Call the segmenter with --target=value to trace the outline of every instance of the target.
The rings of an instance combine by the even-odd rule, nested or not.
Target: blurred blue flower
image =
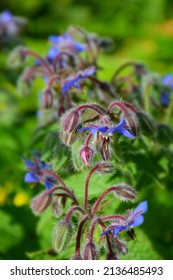
[[[28,170],[28,171],[25,176],[24,181],[26,182],[35,183],[39,183],[39,182],[45,185],[46,189],[49,190],[53,187],[53,185],[57,183],[57,181],[54,177],[50,176],[45,176],[43,172],[41,171],[44,169],[51,169],[51,165],[46,164],[45,162],[41,161],[39,157],[34,157],[34,158],[33,162],[23,157],[23,159],[25,163]]]
[[[53,60],[54,60],[59,53],[59,51],[56,46],[52,45],[54,46],[51,46],[49,50],[47,55],[48,59]]]
[[[90,76],[95,73],[96,70],[94,66],[93,68],[92,66],[88,68],[87,68],[84,70],[78,72],[70,76],[66,79],[63,81],[62,88],[62,94],[64,94],[68,91],[70,87],[74,87],[78,89],[81,87],[79,87],[81,80],[82,80]]]
[[[126,220],[118,220],[118,222],[111,225],[107,230],[102,233],[101,232],[101,236],[106,234],[110,232],[111,231],[113,231],[113,236],[116,237],[116,236],[119,232],[124,230],[128,232],[129,230],[130,232],[131,227],[139,226],[140,225],[144,222],[144,218],[142,214],[144,214],[148,209],[148,205],[147,201],[143,201],[137,206],[133,212],[129,211],[128,215],[127,216]]]
[[[168,74],[164,76],[162,80],[163,84],[166,86],[168,86],[172,91],[173,89],[173,75],[172,74]]]
[[[86,46],[85,45],[75,41],[73,39],[68,33],[64,33],[63,35],[55,36],[57,35],[52,35],[48,37],[50,41],[60,47],[68,48],[78,52],[84,51],[86,48]]]
[[[80,129],[78,129],[78,132],[87,131],[85,130],[90,130],[90,132],[93,136],[96,132],[101,132],[103,134],[107,133],[109,134],[113,134],[111,133],[117,132],[129,138],[133,139],[136,137],[133,135],[125,128],[126,124],[125,120],[123,118],[119,123],[119,124],[113,127],[109,127],[103,126],[99,127],[92,125],[94,126],[90,126],[84,127]]]
[[[4,10],[1,14],[0,12],[0,23],[5,24],[9,23],[12,19],[13,21],[13,16],[12,15],[8,10]]]
[[[168,106],[170,102],[170,92],[162,92],[161,95],[160,99],[161,97],[161,104],[164,106]]]

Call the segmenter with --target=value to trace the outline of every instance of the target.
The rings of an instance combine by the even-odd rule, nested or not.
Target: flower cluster
[[[80,146],[76,152],[75,156],[80,159],[80,164],[84,163],[83,168],[88,167],[88,173],[84,185],[84,194],[82,203],[75,192],[75,186],[69,187],[53,169],[51,159],[49,157],[50,164],[43,162],[39,156],[34,156],[33,161],[24,158],[27,169],[24,181],[36,184],[41,182],[46,189],[31,200],[31,208],[38,216],[50,206],[58,220],[54,228],[52,246],[56,253],[64,250],[71,240],[76,239],[75,253],[73,259],[90,259],[94,260],[99,259],[99,247],[102,241],[106,246],[106,259],[118,259],[120,254],[127,254],[127,245],[121,238],[120,232],[126,231],[132,239],[135,235],[133,227],[141,225],[143,221],[143,215],[147,210],[147,201],[140,203],[134,211],[128,210],[126,214],[118,214],[104,215],[104,210],[109,202],[109,196],[113,195],[119,200],[125,202],[135,202],[137,197],[137,191],[126,183],[117,183],[105,188],[92,202],[89,198],[89,190],[91,177],[96,173],[103,175],[111,173],[114,168],[111,162],[111,150],[118,137],[123,137],[133,145],[139,135],[139,125],[142,117],[145,121],[145,115],[138,106],[135,106],[130,102],[117,97],[121,90],[120,81],[117,77],[119,72],[115,74],[111,82],[101,81],[98,77],[97,73],[100,68],[98,58],[100,51],[110,46],[110,40],[88,33],[82,29],[73,27],[68,29],[64,34],[58,36],[54,35],[49,36],[50,48],[44,57],[22,46],[13,50],[9,57],[8,63],[12,66],[17,66],[24,62],[29,55],[34,57],[33,65],[25,69],[18,82],[18,89],[29,93],[33,80],[40,76],[46,85],[41,94],[40,109],[42,113],[49,112],[53,115],[48,121],[44,119],[44,125],[48,127],[58,121],[58,135],[63,146],[68,146],[72,151],[79,140]],[[146,71],[142,65],[135,64],[133,91]],[[98,238],[101,242],[96,242],[95,238],[98,227],[100,231]],[[74,214],[77,222],[74,226],[73,219]],[[67,171],[72,172],[71,166]],[[91,104],[88,100],[92,99]],[[95,162],[92,160],[96,157]],[[79,41],[75,38],[79,37]]]
[[[4,44],[10,43],[11,40],[17,36],[19,32],[26,24],[26,19],[22,18],[24,17],[19,17],[13,16],[11,12],[7,10],[5,10],[0,13],[0,42],[2,42]]]

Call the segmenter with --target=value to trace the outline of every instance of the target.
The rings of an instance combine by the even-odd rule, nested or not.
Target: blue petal
[[[168,74],[164,76],[162,80],[164,85],[169,86],[172,90],[173,88],[173,75],[172,74]]]
[[[107,230],[100,234],[100,236],[102,236],[108,233],[113,229],[111,228],[112,229],[107,229]]]
[[[25,163],[28,168],[35,168],[35,164],[29,160],[23,157],[22,157]]]
[[[101,127],[97,128],[98,131],[102,133],[106,133],[108,130],[108,128],[106,127]]]
[[[135,138],[135,136],[131,134],[128,130],[124,129],[120,132],[121,131],[116,131],[127,137],[133,139]]]
[[[161,95],[161,104],[165,106],[169,105],[170,99],[170,93],[168,92],[163,92]]]
[[[133,213],[133,215],[140,211],[142,212],[139,214],[144,213],[148,210],[148,202],[146,201],[144,201],[140,203],[135,209]]]
[[[45,181],[45,186],[47,190],[50,190],[52,188],[53,184],[49,181],[47,181],[49,180]]]
[[[24,179],[25,182],[39,182],[39,178],[32,172],[27,172]]]
[[[54,60],[57,55],[59,54],[59,50],[56,48],[58,47],[52,46],[51,47],[49,50],[48,55],[47,55],[49,59]]]
[[[120,231],[125,230],[127,226],[122,226],[114,228],[114,236],[113,234],[114,238]]]
[[[141,215],[136,215],[138,216],[134,217],[133,222],[129,225],[132,226],[137,226],[141,225],[144,221],[144,217]]]

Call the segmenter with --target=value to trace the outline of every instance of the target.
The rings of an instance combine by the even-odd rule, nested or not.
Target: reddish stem
[[[65,217],[65,219],[68,223],[70,219],[73,213],[73,212],[77,211],[81,213],[81,214],[85,214],[84,210],[79,206],[75,206],[71,207],[69,211],[67,213]]]
[[[85,187],[84,198],[84,209],[86,212],[86,210],[88,206],[88,192],[89,182],[92,175],[98,168],[98,165],[97,165],[92,168],[87,176],[85,183]]]
[[[39,55],[35,52],[30,50],[23,50],[22,53],[24,55],[28,55],[36,57],[38,60],[39,58],[39,60],[43,67],[45,67],[47,69],[48,73],[50,76],[54,74],[53,71],[47,62]]]
[[[75,255],[76,257],[80,257],[80,243],[82,232],[83,227],[85,223],[88,219],[89,218],[87,214],[81,221],[78,229],[76,241],[76,246]]]
[[[111,192],[116,191],[116,188],[118,187],[114,186],[112,187],[111,187],[105,190],[99,197],[96,201],[92,208],[91,215],[91,217],[94,216],[97,210],[97,209],[99,206],[101,202],[107,194]]]

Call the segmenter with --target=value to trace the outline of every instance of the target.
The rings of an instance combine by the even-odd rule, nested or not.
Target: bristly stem
[[[114,81],[121,71],[125,69],[125,68],[130,66],[134,66],[137,64],[135,62],[131,61],[129,62],[127,62],[122,65],[117,69],[112,78],[112,82],[114,82]]]
[[[39,55],[35,52],[30,50],[25,49],[22,51],[23,55],[28,55],[36,57],[38,60],[39,58],[39,60],[43,67],[47,69],[49,75],[52,76],[54,74],[53,71],[47,62]]]
[[[57,190],[62,190],[66,192],[73,201],[75,204],[75,205],[79,205],[79,203],[76,198],[74,194],[68,187],[64,186],[54,186],[50,191],[50,193],[53,193]]]
[[[92,208],[91,215],[91,217],[94,216],[101,202],[107,194],[112,193],[110,192],[116,191],[117,187],[116,186],[112,186],[114,187],[111,187],[105,190],[99,197],[96,201]]]
[[[84,104],[80,106],[75,109],[77,112],[80,111],[85,111],[83,110],[89,109],[93,110],[99,114],[100,116],[101,114],[101,116],[106,114],[107,113],[105,109],[102,107],[96,104]]]
[[[69,211],[67,213],[65,217],[65,219],[68,223],[72,215],[75,211],[78,212],[82,213],[80,214],[85,214],[84,210],[79,206],[78,206],[74,205],[76,206],[71,207]]]
[[[85,186],[84,197],[84,209],[86,212],[86,210],[88,206],[88,192],[89,182],[92,175],[98,168],[98,165],[97,165],[93,167],[88,174],[85,182]]]
[[[82,232],[83,227],[85,223],[89,218],[87,214],[86,216],[84,216],[79,225],[77,235],[76,241],[76,245],[75,256],[80,258],[81,254],[80,253],[80,243]]]

